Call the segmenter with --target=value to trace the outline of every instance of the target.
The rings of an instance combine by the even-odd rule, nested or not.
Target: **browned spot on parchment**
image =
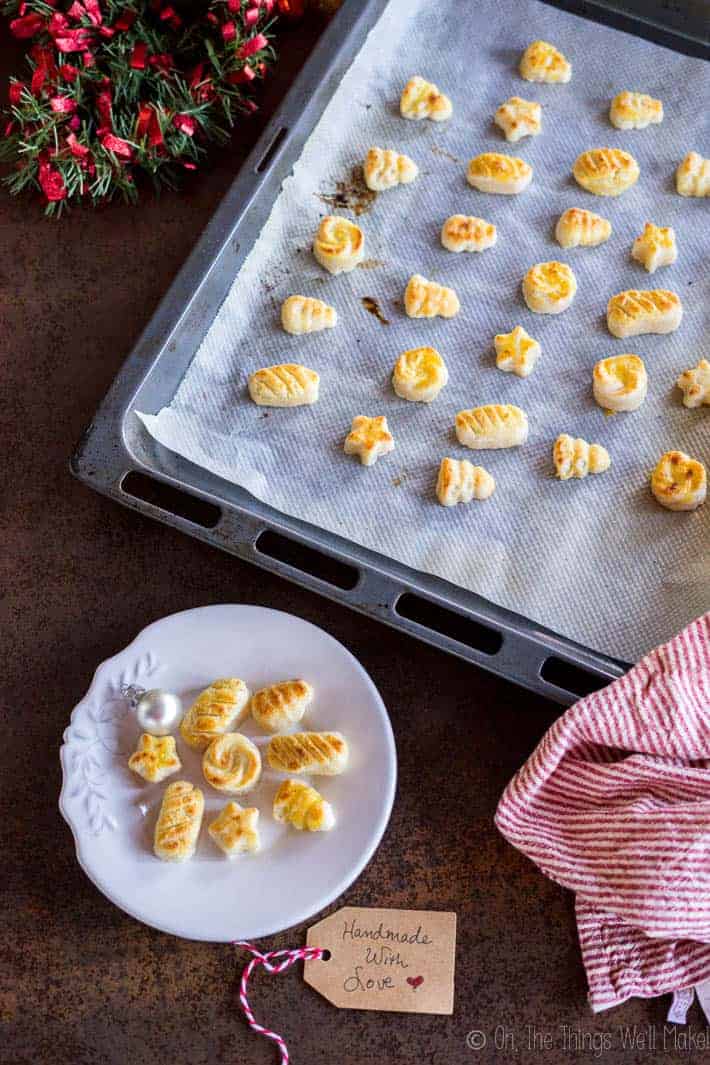
[[[375,259],[366,259],[357,264],[359,269],[375,269],[385,265],[385,263],[383,260]]]
[[[461,160],[446,150],[439,147],[434,144],[431,149],[433,153],[444,157],[455,163],[460,163]]]
[[[318,198],[325,204],[334,209],[348,209],[359,215],[370,210],[377,196],[376,192],[368,188],[364,179],[363,169],[360,165],[352,168],[349,180],[336,182],[335,192],[329,193],[318,193]]]
[[[373,315],[384,325],[390,324],[388,319],[384,315],[378,301],[372,297],[366,296],[361,298],[362,305],[367,311]]]

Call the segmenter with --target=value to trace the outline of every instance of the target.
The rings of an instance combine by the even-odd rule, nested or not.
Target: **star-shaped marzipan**
[[[231,801],[223,809],[214,821],[209,824],[208,829],[210,835],[217,845],[230,857],[240,853],[249,852],[256,852],[259,848],[260,843],[257,825],[259,816],[258,808],[242,808],[237,802]]]
[[[362,464],[369,466],[374,464],[377,458],[392,451],[394,447],[394,440],[388,428],[386,416],[369,417],[361,415],[353,418],[351,431],[346,438],[344,445],[344,453],[358,455]]]
[[[131,755],[128,761],[129,768],[141,776],[147,781],[153,783],[161,781],[181,768],[181,762],[176,752],[175,739],[171,736],[155,737],[144,732],[139,739],[136,751]]]
[[[677,378],[677,385],[684,392],[683,402],[686,407],[695,408],[704,405],[710,405],[710,362],[702,357],[696,366],[685,371]]]
[[[677,248],[674,230],[670,227],[660,227],[650,222],[646,222],[643,232],[634,242],[632,249],[632,258],[641,263],[649,273],[653,273],[659,267],[673,264],[677,258]]]
[[[541,352],[540,344],[533,338],[521,326],[517,326],[508,334],[500,334],[495,336],[494,341],[496,353],[496,363],[498,368],[506,372],[512,372],[521,377],[526,377],[531,373]]]

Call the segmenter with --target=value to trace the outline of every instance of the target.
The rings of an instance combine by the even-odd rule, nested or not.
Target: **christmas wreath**
[[[14,165],[4,180],[14,195],[32,188],[41,191],[47,214],[58,214],[69,204],[81,202],[102,203],[117,195],[135,203],[140,173],[148,175],[155,187],[174,187],[183,171],[196,169],[210,142],[227,140],[238,114],[257,110],[244,89],[263,76],[274,56],[270,35],[277,12],[298,13],[302,0],[168,0],[7,0],[2,7],[15,37],[30,41],[27,80],[10,79],[9,107],[0,144],[0,160]]]

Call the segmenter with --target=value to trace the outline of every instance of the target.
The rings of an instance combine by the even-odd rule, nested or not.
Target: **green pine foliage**
[[[10,79],[10,105],[0,126],[0,160],[12,166],[3,180],[13,195],[35,190],[43,196],[47,215],[58,215],[69,206],[81,202],[98,204],[119,196],[132,204],[138,200],[137,182],[145,174],[156,190],[176,187],[187,169],[196,169],[204,159],[210,143],[227,141],[239,115],[254,108],[248,97],[249,84],[262,78],[275,56],[270,40],[272,0],[222,0],[171,7],[168,0],[88,1],[86,5],[60,0],[54,8],[41,0],[6,0],[0,10],[11,19],[11,30],[28,41],[27,79]],[[62,34],[62,18],[70,31],[85,30],[75,50]],[[144,47],[143,65],[134,63],[136,45]],[[27,23],[30,16],[41,16],[41,27],[30,35],[37,22]]]

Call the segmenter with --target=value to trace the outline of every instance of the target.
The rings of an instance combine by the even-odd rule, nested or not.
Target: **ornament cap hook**
[[[131,684],[122,684],[120,690],[122,695],[128,699],[131,708],[135,709],[140,698],[147,691],[143,687]]]

